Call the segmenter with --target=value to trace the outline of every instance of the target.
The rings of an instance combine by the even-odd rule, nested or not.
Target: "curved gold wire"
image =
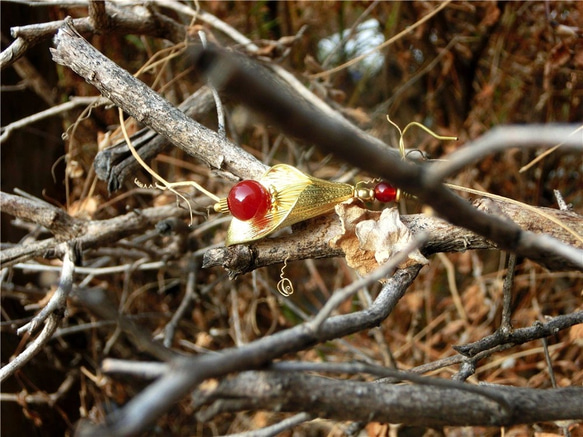
[[[280,280],[277,284],[277,289],[282,296],[287,297],[291,296],[294,292],[293,284],[289,278],[285,277],[285,269],[287,266],[288,257],[287,256],[282,267],[280,275]]]

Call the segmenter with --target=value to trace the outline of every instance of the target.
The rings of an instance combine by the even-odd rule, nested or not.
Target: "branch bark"
[[[64,212],[50,205],[45,205],[1,192],[0,199],[0,205],[5,213],[5,204],[11,209],[11,213],[18,217],[27,218],[36,223],[49,225],[52,230],[60,230],[67,229],[67,240],[75,239],[83,250],[103,245],[142,231],[169,217],[187,217],[188,211],[172,205],[136,210],[124,215],[105,220],[82,221],[74,219]],[[18,262],[22,262],[37,256],[50,257],[62,257],[66,250],[67,242],[60,236],[50,238],[25,245],[18,245],[2,250],[0,254],[0,266],[4,268]],[[47,219],[38,221],[44,217]]]
[[[550,241],[545,237],[535,237],[515,224],[477,210],[442,184],[436,184],[429,177],[425,167],[403,161],[351,128],[290,91],[265,74],[265,70],[248,60],[217,49],[199,50],[194,62],[197,68],[204,73],[215,87],[226,92],[234,99],[242,102],[289,135],[308,143],[315,144],[327,153],[332,153],[355,166],[369,171],[385,179],[406,192],[413,194],[452,224],[463,227],[483,236],[501,248],[554,268],[563,268],[566,264],[583,272],[583,250],[564,250],[564,245],[557,240]],[[581,148],[580,137],[556,138],[577,148]]]
[[[373,421],[430,427],[448,426],[506,426],[544,421],[583,420],[583,410],[581,402],[583,398],[583,387],[573,387],[543,390],[498,386],[469,386],[480,390],[466,390],[467,386],[461,383],[455,387],[432,386],[432,379],[427,377],[424,385],[398,385],[335,379],[292,372],[256,371],[242,373],[233,378],[224,380],[215,388],[199,391],[199,398],[206,404],[216,401],[196,416],[201,420],[208,420],[221,412],[233,412],[249,409],[292,412],[313,412],[322,418],[368,422]]]
[[[330,247],[329,241],[341,233],[341,226],[335,213],[295,225],[293,234],[272,238],[267,238],[245,245],[240,245],[211,249],[204,254],[203,267],[222,266],[228,271],[231,278],[271,264],[310,258],[320,258],[342,256],[344,252]],[[480,199],[474,203],[478,209],[511,221],[524,230],[539,235],[549,235],[569,246],[583,249],[583,244],[577,235],[583,235],[583,217],[573,211],[564,211],[548,208],[536,208],[546,216],[539,215],[512,203],[487,199]],[[401,221],[415,234],[426,231],[428,238],[421,250],[425,256],[441,252],[463,252],[467,250],[494,249],[499,247],[486,238],[464,228],[453,225],[440,218],[423,214],[401,216]],[[552,262],[541,261],[542,264],[551,269],[564,270],[577,267],[555,257]],[[565,227],[558,226],[557,222],[562,223]]]
[[[132,33],[148,35],[167,39],[176,43],[183,41],[186,36],[185,28],[176,22],[156,12],[154,8],[144,8],[141,14],[132,13],[128,8],[119,8],[110,2],[92,2],[97,4],[102,3],[107,16],[107,20],[94,20],[96,15],[72,20],[76,29],[83,33],[99,33],[108,32],[124,34]],[[11,32],[12,37],[17,38],[0,55],[0,70],[11,65],[23,56],[31,48],[40,42],[52,37],[63,24],[64,20],[52,22],[12,27]]]
[[[64,241],[81,234],[85,227],[85,222],[74,218],[61,209],[49,204],[30,200],[23,197],[2,192],[0,192],[0,208],[3,212],[45,227],[56,236],[57,241]]]
[[[97,176],[102,180],[106,181],[110,192],[118,190],[129,176],[135,174],[140,165],[130,152],[124,140],[108,148],[97,153],[94,162],[94,166]],[[160,135],[152,129],[146,128],[140,130],[130,137],[134,146],[144,161],[151,159],[171,145],[167,138]],[[214,102],[211,90],[206,87],[202,87],[180,104],[178,108],[188,116],[194,119],[212,110]]]
[[[66,19],[55,38],[55,48],[51,50],[55,62],[70,68],[98,89],[100,93],[140,122],[150,127],[181,149],[213,168],[229,171],[238,176],[246,178],[256,177],[264,173],[267,167],[258,161],[248,153],[232,144],[228,140],[191,119],[125,70],[118,66],[91,46],[75,29],[71,19]]]
[[[206,379],[226,375],[232,372],[258,368],[269,362],[286,354],[311,347],[317,343],[323,342],[376,326],[389,315],[406,290],[416,277],[421,267],[417,265],[398,271],[386,282],[379,295],[370,308],[354,313],[328,318],[316,333],[305,323],[234,349],[224,350],[219,354],[210,354],[197,357],[177,359],[172,362],[172,370],[150,385],[121,409],[110,416],[108,422],[100,426],[88,426],[79,432],[80,437],[105,435],[118,436],[135,434],[145,430],[156,418]]]

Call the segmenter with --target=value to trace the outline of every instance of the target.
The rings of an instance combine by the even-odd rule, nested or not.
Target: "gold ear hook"
[[[453,141],[458,140],[458,137],[450,136],[443,136],[439,135],[431,130],[425,126],[417,122],[410,122],[402,131],[397,124],[392,121],[388,115],[386,117],[388,122],[398,130],[399,134],[399,148],[402,160],[406,160],[405,146],[403,137],[409,128],[415,126],[420,128],[430,135],[439,140]],[[404,192],[398,187],[395,201],[399,202],[402,197],[410,199],[417,197],[405,192]]]
[[[123,116],[123,112],[121,108],[118,108],[118,115],[120,122],[120,127],[125,141],[131,153],[138,163],[151,175],[159,182],[155,183],[154,187],[163,190],[169,190],[178,197],[185,201],[189,211],[191,226],[193,223],[193,210],[191,205],[187,198],[176,190],[174,187],[183,186],[192,186],[217,202],[221,199],[207,190],[197,183],[193,181],[169,183],[146,164],[142,159],[135,149],[127,132]],[[137,178],[133,181],[142,188],[144,188],[146,184],[142,184]]]
[[[287,256],[282,267],[280,275],[280,280],[277,284],[277,289],[283,297],[287,297],[291,296],[294,292],[293,284],[289,278],[285,277],[284,271],[287,266],[288,257]]]
[[[439,135],[420,123],[416,122],[410,122],[402,131],[397,124],[392,121],[388,115],[386,117],[388,122],[398,130],[399,134],[399,148],[402,159],[405,160],[406,158],[404,139],[403,138],[405,134],[410,127],[417,127],[423,130],[430,135],[439,140],[446,141],[454,141],[458,140],[458,137],[452,136],[445,136]]]

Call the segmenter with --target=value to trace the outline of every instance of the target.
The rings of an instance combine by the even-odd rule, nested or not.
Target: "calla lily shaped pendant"
[[[218,212],[233,214],[226,240],[226,246],[244,243],[260,239],[279,229],[326,213],[334,209],[335,205],[355,197],[367,201],[375,199],[384,202],[389,202],[398,199],[399,191],[385,182],[378,183],[372,188],[367,188],[361,182],[355,186],[348,184],[329,181],[309,176],[289,165],[281,164],[272,167],[258,180],[243,180],[233,187],[226,198],[220,200],[213,208]]]

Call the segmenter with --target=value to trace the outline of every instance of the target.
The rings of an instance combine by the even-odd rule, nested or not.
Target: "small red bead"
[[[267,189],[257,181],[251,180],[245,180],[236,184],[230,191],[227,197],[227,204],[232,215],[239,220],[246,221],[259,216],[263,216],[269,209],[271,205],[271,196]]]
[[[381,202],[390,202],[395,200],[397,195],[397,189],[392,186],[386,182],[379,182],[374,188],[374,195],[375,199]]]

